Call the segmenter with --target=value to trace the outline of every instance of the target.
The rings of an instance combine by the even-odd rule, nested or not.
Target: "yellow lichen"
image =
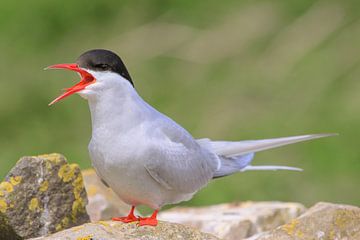
[[[83,179],[81,174],[78,174],[77,178],[72,182],[73,188],[75,199],[79,199],[81,197],[81,193],[84,189]]]
[[[14,186],[18,185],[21,181],[22,180],[22,176],[12,176],[14,177],[10,177],[10,183]]]
[[[329,239],[335,239],[335,233],[334,229],[331,229],[331,230],[329,234]]]
[[[51,170],[52,169],[52,165],[50,161],[46,161],[45,164],[45,166],[47,170]]]
[[[349,218],[346,213],[346,212],[339,210],[339,212],[337,212],[335,220],[335,225],[341,229],[345,227],[349,220]]]
[[[293,235],[295,231],[295,229],[297,225],[300,222],[296,219],[293,220],[287,224],[283,225],[281,228],[289,235]]]
[[[2,182],[0,184],[0,192],[7,192],[9,193],[13,191],[13,185],[10,183],[6,181]]]
[[[74,232],[75,232],[80,230],[84,228],[84,225],[79,225],[81,226],[77,226],[70,229]]]
[[[74,178],[75,174],[76,169],[77,171],[78,165],[76,164],[66,164],[62,166],[61,166],[58,172],[58,176],[65,182],[69,182],[70,181]]]
[[[5,200],[4,199],[0,199],[0,211],[1,213],[5,213],[8,207],[8,206]]]
[[[68,217],[64,217],[61,222],[63,227],[66,228],[69,226],[70,220]]]
[[[106,227],[110,226],[110,224],[104,221],[98,221],[98,223]]]
[[[79,237],[75,240],[91,240],[93,236],[91,233],[90,235],[88,235],[83,237]]]
[[[47,191],[47,190],[49,186],[49,182],[46,180],[44,181],[40,184],[39,191],[43,192]]]
[[[76,178],[72,183],[72,184],[74,188],[74,193],[75,201],[73,202],[72,209],[72,214],[71,214],[73,222],[77,221],[76,220],[76,217],[79,212],[84,212],[85,207],[85,203],[84,199],[81,198],[81,193],[84,189],[84,185],[83,180],[81,173],[79,173]],[[75,164],[71,164],[74,165],[77,167],[77,165]]]
[[[62,230],[62,225],[60,224],[58,224],[55,226],[55,230],[58,231]]]
[[[76,198],[72,205],[72,221],[75,222],[76,222],[77,214],[85,211],[85,204],[83,199],[81,198],[77,199]]]
[[[303,238],[304,234],[302,231],[298,230],[295,232],[296,237],[301,238]]]
[[[56,231],[59,231],[63,229],[63,228],[67,228],[69,226],[70,222],[70,221],[69,217],[65,217],[61,220],[62,221],[55,226]]]
[[[82,170],[82,175],[85,176],[94,175],[95,173],[94,169],[90,168],[88,169]]]
[[[53,162],[57,163],[61,162],[61,159],[62,155],[57,153],[53,153],[49,154],[45,154],[36,156],[36,157],[41,158],[43,158]]]
[[[28,206],[29,210],[33,211],[37,209],[38,207],[39,209],[39,202],[37,198],[32,198],[30,201]]]
[[[87,191],[87,195],[89,196],[93,196],[97,194],[97,187],[94,185],[90,184],[89,186],[88,184]]]

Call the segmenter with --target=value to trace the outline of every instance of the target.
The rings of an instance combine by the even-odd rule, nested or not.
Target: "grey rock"
[[[355,240],[360,239],[360,208],[353,206],[328,203],[317,203],[316,205],[309,209],[306,213],[286,224],[268,232],[256,235],[247,240]]]
[[[68,164],[63,156],[59,154],[50,154],[31,157],[25,157],[21,158],[8,174],[3,182],[0,183],[0,211],[2,215],[0,230],[0,239],[12,239],[3,236],[16,233],[13,238],[20,237],[27,238],[32,237],[41,236],[90,221],[85,209],[87,202],[86,194],[80,169],[76,164]]]
[[[140,227],[135,223],[124,224],[124,223],[109,221],[101,221],[96,223],[90,223],[62,231],[46,237],[35,238],[38,240],[102,240],[170,240],[174,239],[179,240],[217,240],[218,238],[210,234],[201,232],[194,228],[179,224],[163,222],[159,222],[158,226],[154,227],[150,226],[144,226]]]
[[[237,203],[223,204],[198,208],[179,207],[160,213],[159,219],[166,221],[180,223],[195,227],[204,232],[212,233],[218,237],[228,240],[239,240],[254,235],[254,234],[273,229],[290,221],[301,214],[305,211],[305,207],[298,203],[268,202],[245,202],[241,203]]]
[[[124,203],[111,189],[107,187],[97,175],[94,169],[87,169],[82,171],[85,186],[87,193],[88,200],[88,204],[86,207],[87,212],[89,215],[92,222],[103,220],[110,220],[112,217],[127,216],[130,210],[130,206]],[[138,215],[138,213],[135,214]]]
[[[1,213],[0,214],[0,239],[13,240],[18,240],[23,239],[23,238],[19,236],[9,224],[7,219],[5,215]]]

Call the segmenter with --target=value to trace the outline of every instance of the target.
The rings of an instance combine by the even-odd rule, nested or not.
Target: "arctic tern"
[[[92,164],[100,178],[125,202],[132,206],[129,216],[112,218],[116,221],[127,222],[137,221],[139,225],[157,225],[157,213],[164,205],[177,203],[191,199],[195,193],[205,186],[213,179],[248,170],[302,170],[298,168],[283,166],[252,166],[251,163],[255,152],[261,151],[285,145],[328,136],[333,134],[316,134],[260,140],[242,141],[215,141],[208,139],[194,139],[191,134],[173,120],[156,110],[141,98],[134,87],[133,81],[124,64],[118,55],[108,50],[96,49],[83,53],[73,64],[58,64],[50,66],[46,69],[66,69],[77,72],[81,77],[80,82],[71,87],[49,104],[51,105],[62,99],[75,93],[88,100],[91,115],[92,129],[92,136],[88,148]],[[150,217],[143,218],[134,215],[134,208],[139,205],[145,205],[155,210]]]

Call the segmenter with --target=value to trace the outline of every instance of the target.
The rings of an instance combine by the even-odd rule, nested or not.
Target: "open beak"
[[[79,82],[75,85],[69,88],[65,89],[65,92],[52,101],[49,105],[49,106],[59,101],[64,98],[82,90],[87,86],[95,82],[96,81],[95,77],[83,69],[79,68],[80,67],[76,64],[55,64],[57,65],[52,65],[46,68],[45,69],[45,70],[50,69],[66,69],[77,72],[80,74],[81,78],[80,82]]]

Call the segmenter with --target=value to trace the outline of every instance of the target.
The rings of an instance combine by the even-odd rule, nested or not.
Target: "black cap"
[[[93,49],[95,50],[90,50],[84,53],[78,58],[76,62],[79,67],[88,69],[96,71],[109,71],[114,72],[119,74],[126,79],[134,86],[131,78],[123,62],[119,56],[113,52],[108,50],[102,49]]]

